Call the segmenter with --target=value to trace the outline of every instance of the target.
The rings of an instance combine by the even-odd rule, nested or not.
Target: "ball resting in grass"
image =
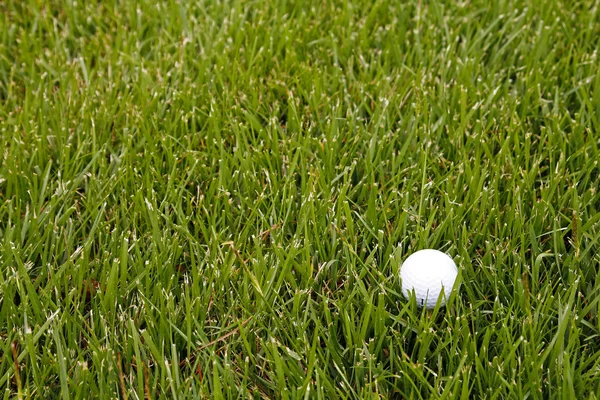
[[[446,254],[440,251],[431,249],[424,249],[416,252],[409,256],[404,262],[401,267],[400,274],[403,295],[410,300],[411,293],[414,292],[418,306],[433,309],[441,296],[440,304],[444,305],[450,294],[455,282],[458,272],[457,267],[453,260]]]

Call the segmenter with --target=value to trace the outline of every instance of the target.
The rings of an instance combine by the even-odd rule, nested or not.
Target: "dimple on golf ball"
[[[431,249],[424,249],[416,252],[410,255],[404,262],[401,267],[400,273],[403,295],[410,300],[410,294],[414,291],[418,306],[430,309],[434,308],[440,296],[442,296],[440,304],[444,305],[445,301],[449,297],[458,273],[457,267],[454,261],[446,254],[440,251]]]

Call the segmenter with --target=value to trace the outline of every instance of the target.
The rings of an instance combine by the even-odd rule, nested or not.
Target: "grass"
[[[600,5],[598,1],[477,0],[445,3],[424,0],[388,1],[108,1],[0,1],[0,389],[4,398],[542,398],[597,398],[600,393],[600,75],[599,71]],[[401,260],[420,248],[438,248],[450,254],[459,265],[461,286],[446,307],[424,312],[402,297],[398,275]]]

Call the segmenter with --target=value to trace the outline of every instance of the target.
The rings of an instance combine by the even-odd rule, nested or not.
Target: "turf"
[[[600,123],[600,2],[592,0],[350,1],[129,1],[0,1],[0,389],[4,398],[520,398],[597,398],[600,392]],[[443,307],[427,312],[402,297],[398,275],[401,259],[421,248],[438,248],[450,254],[460,267],[460,288]]]

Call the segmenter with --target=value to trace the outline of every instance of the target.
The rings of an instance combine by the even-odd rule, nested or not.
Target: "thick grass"
[[[478,0],[458,2],[326,1],[69,1],[8,1],[0,1],[0,388],[4,398],[520,398],[596,398],[600,392],[600,142],[599,1],[538,1]],[[460,289],[444,308],[424,312],[401,296],[398,273],[402,258],[421,248],[438,248],[450,254],[460,267]]]

